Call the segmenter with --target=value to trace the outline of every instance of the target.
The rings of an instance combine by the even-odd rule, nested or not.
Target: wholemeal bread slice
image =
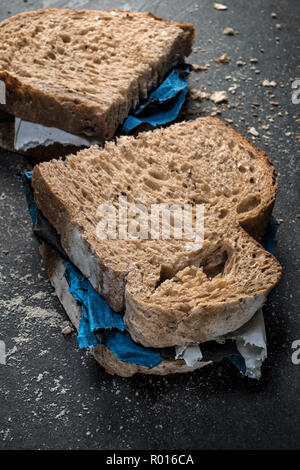
[[[6,104],[1,105],[1,109],[23,119],[44,125],[61,129],[74,134],[84,134],[98,137],[103,140],[113,137],[117,128],[142,99],[146,98],[149,91],[159,84],[172,67],[184,61],[185,57],[191,52],[194,30],[191,24],[166,21],[148,13],[113,10],[104,11],[86,10],[46,9],[22,13],[0,23],[0,41],[2,45],[0,53],[0,79],[6,82]]]
[[[279,280],[281,269],[274,257],[265,251],[257,240],[263,234],[274,204],[277,186],[277,176],[269,158],[238,133],[217,119],[208,117],[176,124],[168,128],[139,134],[138,138],[122,137],[115,143],[107,143],[103,150],[95,146],[68,157],[66,161],[53,161],[35,166],[32,180],[36,204],[60,235],[62,245],[71,260],[81,271],[115,311],[124,311],[127,329],[134,340],[146,346],[164,347],[193,342],[203,342],[235,330],[248,321],[263,304],[268,293]],[[159,203],[178,204],[204,204],[204,246],[199,248],[187,246],[186,240],[136,239],[127,240],[99,239],[96,232],[100,217],[96,214],[98,207],[102,202],[117,205],[120,194],[126,195],[130,203],[140,203],[148,206]]]

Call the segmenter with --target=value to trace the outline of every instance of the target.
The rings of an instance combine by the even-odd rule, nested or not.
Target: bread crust
[[[185,373],[194,371],[212,363],[213,362],[198,362],[194,367],[190,367],[182,360],[164,360],[159,364],[153,368],[149,368],[121,361],[104,345],[101,345],[94,348],[93,353],[95,358],[105,369],[110,375],[118,375],[122,377],[130,377],[137,373],[160,375],[165,375],[177,373]]]
[[[158,76],[160,82],[171,68],[181,62],[191,51],[194,34],[194,27],[190,24],[163,20],[149,13],[135,13],[119,10],[107,10],[103,12],[92,10],[78,10],[78,14],[82,15],[84,19],[96,15],[103,15],[114,12],[123,17],[130,15],[135,18],[139,18],[144,21],[148,18],[163,23],[167,28],[171,25],[178,28],[178,33],[174,40],[169,42],[169,48],[164,55],[160,53],[156,58],[155,69],[149,65],[146,72],[137,73],[137,79],[133,78],[124,96],[124,90],[120,90],[119,99],[105,98],[102,105],[96,100],[81,99],[81,103],[77,103],[74,92],[68,94],[66,89],[54,88],[52,92],[50,87],[32,86],[29,81],[23,78],[17,72],[12,73],[5,61],[5,56],[0,57],[0,79],[6,83],[6,105],[0,105],[0,108],[20,118],[51,127],[55,127],[74,134],[85,134],[91,136],[96,136],[103,141],[113,137],[118,127],[128,115],[131,109],[135,108],[141,98],[138,88],[143,89],[145,97],[152,87],[153,77]],[[0,25],[0,39],[6,27],[12,23],[24,20],[29,23],[37,17],[43,18],[47,15],[63,15],[64,20],[66,16],[74,14],[74,10],[62,9],[49,9],[21,13],[4,21]],[[82,83],[86,77],[82,71]],[[137,86],[136,90],[132,89]]]

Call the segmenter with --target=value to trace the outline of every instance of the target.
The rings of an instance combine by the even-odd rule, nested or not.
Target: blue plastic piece
[[[122,316],[111,309],[105,301],[94,289],[88,280],[79,272],[75,266],[68,261],[65,264],[65,276],[69,286],[69,291],[80,305],[82,309],[83,316],[88,322],[92,333],[100,329],[107,329],[116,328],[124,332],[125,326]]]
[[[146,101],[140,105],[134,113],[128,116],[124,122],[122,128],[124,132],[128,133],[143,123],[148,123],[154,127],[172,122],[176,119],[183,104],[187,93],[188,76],[193,68],[190,64],[183,68],[175,68],[158,88],[151,93]]]
[[[88,280],[68,261],[65,264],[65,276],[69,286],[69,291],[80,305],[83,317],[80,319],[79,330],[77,340],[80,348],[93,348],[101,343],[105,345],[122,361],[151,368],[159,364],[163,359],[159,353],[153,348],[147,348],[134,342],[127,331],[125,331],[125,325],[121,314],[114,312],[103,299],[94,289]],[[95,332],[100,333],[97,337]],[[101,341],[97,338],[100,337]]]
[[[232,354],[226,357],[240,370],[240,371],[244,376],[246,373],[247,368],[246,366],[245,359],[239,354]]]

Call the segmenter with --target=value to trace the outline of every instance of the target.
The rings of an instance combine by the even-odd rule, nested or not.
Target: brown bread
[[[194,30],[191,24],[166,21],[148,13],[113,10],[104,11],[88,10],[46,9],[22,13],[7,19],[0,23],[0,79],[6,82],[6,105],[1,105],[0,108],[20,118],[47,126],[54,127],[73,133],[98,136],[101,141],[113,137],[117,128],[142,99],[146,98],[150,90],[159,84],[172,67],[184,61],[185,56],[191,53]]]
[[[203,342],[235,330],[248,321],[263,304],[269,292],[279,280],[281,269],[277,261],[253,237],[259,239],[264,231],[274,204],[277,186],[277,177],[270,159],[241,135],[216,118],[200,118],[194,121],[178,123],[168,128],[140,134],[137,138],[123,136],[115,143],[107,143],[103,149],[94,147],[69,156],[65,162],[56,160],[36,166],[33,175],[33,185],[37,205],[60,235],[62,244],[71,260],[82,272],[115,311],[124,311],[127,328],[134,340],[146,346],[161,347],[183,344],[189,342]],[[120,195],[126,193],[129,202],[146,204],[163,203],[169,204],[202,203],[205,207],[205,232],[203,248],[190,250],[186,246],[186,240],[98,240],[96,230],[98,221],[97,210],[100,203],[117,203]]]

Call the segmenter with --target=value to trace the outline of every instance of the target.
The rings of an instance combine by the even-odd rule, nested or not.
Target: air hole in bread
[[[237,213],[241,213],[248,212],[252,210],[258,206],[260,204],[261,200],[260,196],[256,195],[250,195],[242,201],[237,207]]]
[[[44,56],[45,59],[48,59],[55,60],[56,58],[55,54],[51,51],[48,51]]]
[[[201,264],[203,268],[203,272],[205,273],[207,277],[211,279],[215,277],[220,274],[224,275],[225,266],[228,261],[229,257],[227,250],[222,246],[221,246],[208,256]]]
[[[158,190],[160,189],[160,185],[154,180],[149,178],[144,178],[144,182],[146,186],[147,186],[152,190]]]
[[[238,168],[241,173],[245,173],[247,170],[243,165],[239,165]]]
[[[155,289],[157,289],[161,284],[167,280],[172,279],[175,275],[174,269],[173,269],[169,266],[165,265],[161,265],[160,277],[157,283],[156,284]]]
[[[228,210],[227,209],[223,209],[220,211],[219,218],[222,219],[228,214]]]
[[[91,31],[94,31],[94,28],[90,27],[86,28],[85,28],[79,31],[79,35],[84,35]]]
[[[156,179],[160,180],[164,180],[168,179],[168,175],[167,174],[155,169],[150,169],[148,173],[149,173],[149,175]]]
[[[64,43],[68,43],[71,42],[71,37],[67,34],[61,34],[60,36]]]
[[[232,195],[236,195],[240,193],[240,188],[236,187],[235,186],[232,190]]]

